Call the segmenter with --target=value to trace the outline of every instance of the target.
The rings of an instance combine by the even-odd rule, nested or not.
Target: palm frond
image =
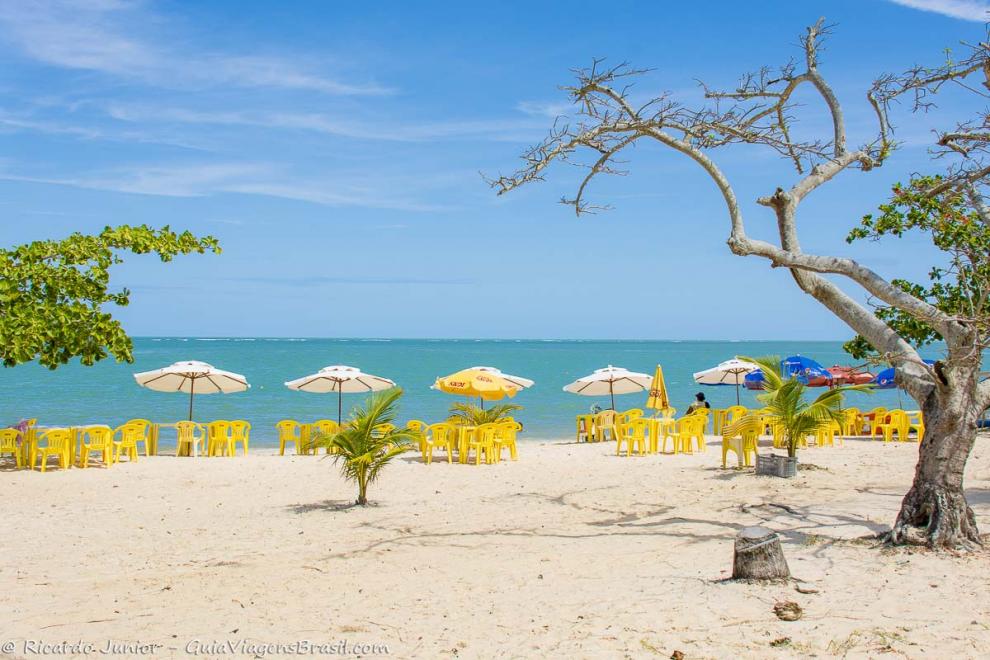
[[[347,424],[334,434],[320,437],[316,445],[330,447],[334,452],[329,456],[339,467],[344,479],[358,483],[358,504],[366,503],[366,486],[377,480],[384,467],[401,454],[411,449],[420,438],[420,433],[407,427],[398,429],[390,428],[397,415],[397,403],[403,392],[399,387],[369,396],[364,405],[355,408]]]

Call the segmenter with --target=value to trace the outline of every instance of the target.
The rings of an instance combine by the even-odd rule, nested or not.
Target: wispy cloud
[[[464,278],[454,278],[450,279],[438,278],[392,277],[363,277],[357,276],[349,277],[313,276],[284,277],[245,277],[217,278],[225,281],[289,286],[294,287],[315,287],[325,285],[470,285],[478,283],[476,279]]]
[[[267,129],[298,130],[354,139],[415,142],[443,139],[479,139],[505,141],[530,140],[543,134],[547,121],[520,117],[461,120],[456,119],[419,123],[396,121],[386,119],[359,121],[343,119],[320,113],[197,110],[187,108],[117,103],[110,103],[105,108],[107,114],[115,120],[139,123],[160,123],[165,122],[188,124],[257,127]]]
[[[336,184],[337,177],[303,179],[272,165],[260,163],[220,163],[203,165],[135,166],[75,176],[40,176],[15,172],[10,166],[0,171],[0,180],[17,181],[134,194],[174,197],[198,197],[226,193],[261,195],[336,207],[348,206],[421,212],[451,210],[444,206],[420,202],[403,196],[395,182],[379,175],[364,185]]]
[[[941,14],[949,17],[976,22],[986,22],[990,16],[990,3],[980,0],[888,0],[896,4],[924,11]]]
[[[522,101],[517,104],[516,109],[528,115],[540,117],[556,118],[576,109],[573,104],[566,102],[528,101]]]
[[[390,89],[374,83],[352,83],[319,73],[282,58],[200,51],[164,45],[162,38],[150,35],[151,30],[160,31],[168,27],[163,20],[144,10],[142,3],[119,0],[51,0],[47,2],[0,2],[0,34],[27,56],[42,63],[63,68],[90,71],[159,86],[180,88],[228,85],[242,87],[266,87],[294,89],[341,95],[378,95],[392,93]],[[181,43],[181,36],[170,35],[170,43]]]

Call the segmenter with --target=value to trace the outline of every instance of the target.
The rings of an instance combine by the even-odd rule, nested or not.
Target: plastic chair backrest
[[[232,436],[236,438],[244,438],[249,434],[251,427],[250,423],[245,420],[234,420],[229,423]]]
[[[731,423],[748,414],[749,410],[745,407],[740,405],[737,405],[726,408],[724,413],[726,422]]]
[[[196,422],[185,420],[176,423],[177,436],[179,443],[193,442],[195,431],[200,425]]]
[[[210,438],[226,437],[229,432],[232,424],[226,420],[215,420],[207,424],[207,430]]]
[[[51,429],[41,434],[39,441],[45,441],[49,447],[54,447],[67,448],[72,439],[72,432],[68,429]]]
[[[5,452],[13,451],[17,450],[20,436],[20,431],[13,428],[0,429],[0,451]]]
[[[114,434],[119,432],[121,436],[121,442],[127,444],[132,444],[140,440],[144,439],[146,427],[139,423],[126,422],[114,430]]]
[[[283,419],[276,423],[275,426],[279,433],[280,437],[284,436],[294,436],[300,425],[298,421],[289,419]]]
[[[113,430],[108,426],[96,426],[83,429],[83,432],[86,437],[86,444],[92,447],[102,447],[109,446],[113,436]]]
[[[429,433],[434,442],[446,442],[449,436],[453,431],[454,425],[447,423],[435,423],[428,426]]]

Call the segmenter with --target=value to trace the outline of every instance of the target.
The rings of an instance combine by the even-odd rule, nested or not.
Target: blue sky
[[[115,272],[114,284],[133,289],[133,303],[118,315],[135,335],[804,339],[845,339],[849,331],[764,261],[729,254],[727,216],[713,185],[685,158],[651,146],[630,155],[630,176],[600,181],[591,194],[615,210],[579,219],[557,200],[572,193],[577,172],[556,168],[545,182],[498,199],[478,174],[511,171],[524,147],[541,139],[557,114],[570,112],[559,86],[570,82],[570,71],[598,57],[653,68],[636,92],[667,91],[688,104],[699,100],[695,79],[730,88],[743,72],[799,56],[796,37],[821,14],[837,25],[821,67],[846,105],[852,142],[873,137],[864,93],[875,74],[939,61],[944,48],[982,38],[985,2],[974,0],[884,0],[677,3],[633,2],[593,3],[354,3],[134,2],[119,0],[3,3],[0,12],[0,240],[7,245],[120,223],[166,224],[216,235],[224,247],[223,255],[186,257],[166,266],[150,258],[133,259]],[[903,149],[878,172],[847,174],[807,200],[800,219],[805,249],[853,255],[888,276],[920,278],[934,258],[923,242],[911,237],[894,244],[846,246],[842,238],[855,221],[884,198],[891,183],[926,168],[930,130],[968,107],[949,93],[942,111],[919,117],[896,111]],[[751,200],[795,179],[785,161],[745,148],[720,154],[755,235],[770,236],[773,218]],[[826,119],[809,94],[800,130],[815,133]]]

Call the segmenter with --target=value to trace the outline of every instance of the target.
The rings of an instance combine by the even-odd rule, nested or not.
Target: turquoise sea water
[[[248,419],[252,424],[252,443],[267,446],[275,442],[274,422],[286,417],[304,421],[336,417],[337,394],[322,395],[289,391],[282,383],[333,364],[346,364],[395,381],[405,389],[400,417],[440,421],[450,404],[462,399],[429,389],[435,378],[470,366],[485,365],[537,381],[512,401],[525,407],[516,417],[525,425],[524,437],[541,439],[566,437],[573,433],[574,414],[587,412],[592,404],[608,405],[607,397],[585,397],[562,392],[563,385],[609,364],[651,374],[658,362],[663,366],[672,404],[682,411],[700,389],[716,408],[736,403],[734,387],[700,387],[693,382],[692,374],[736,355],[807,355],[826,365],[851,363],[838,342],[785,342],[494,340],[267,339],[139,338],[135,340],[135,364],[104,362],[88,368],[73,363],[53,371],[31,364],[0,371],[0,423],[12,423],[23,417],[37,417],[43,425],[106,423],[113,425],[137,417],[163,422],[186,419],[188,399],[184,394],[153,392],[136,385],[131,374],[186,360],[203,360],[219,368],[245,374],[253,387],[245,393],[196,396],[194,419],[200,422],[215,419]],[[915,406],[907,396],[891,390],[868,395],[854,394],[848,404],[862,407],[887,406]],[[644,406],[646,392],[615,397],[617,409]],[[364,397],[344,394],[344,412]],[[742,390],[743,405],[755,405],[755,393]]]

